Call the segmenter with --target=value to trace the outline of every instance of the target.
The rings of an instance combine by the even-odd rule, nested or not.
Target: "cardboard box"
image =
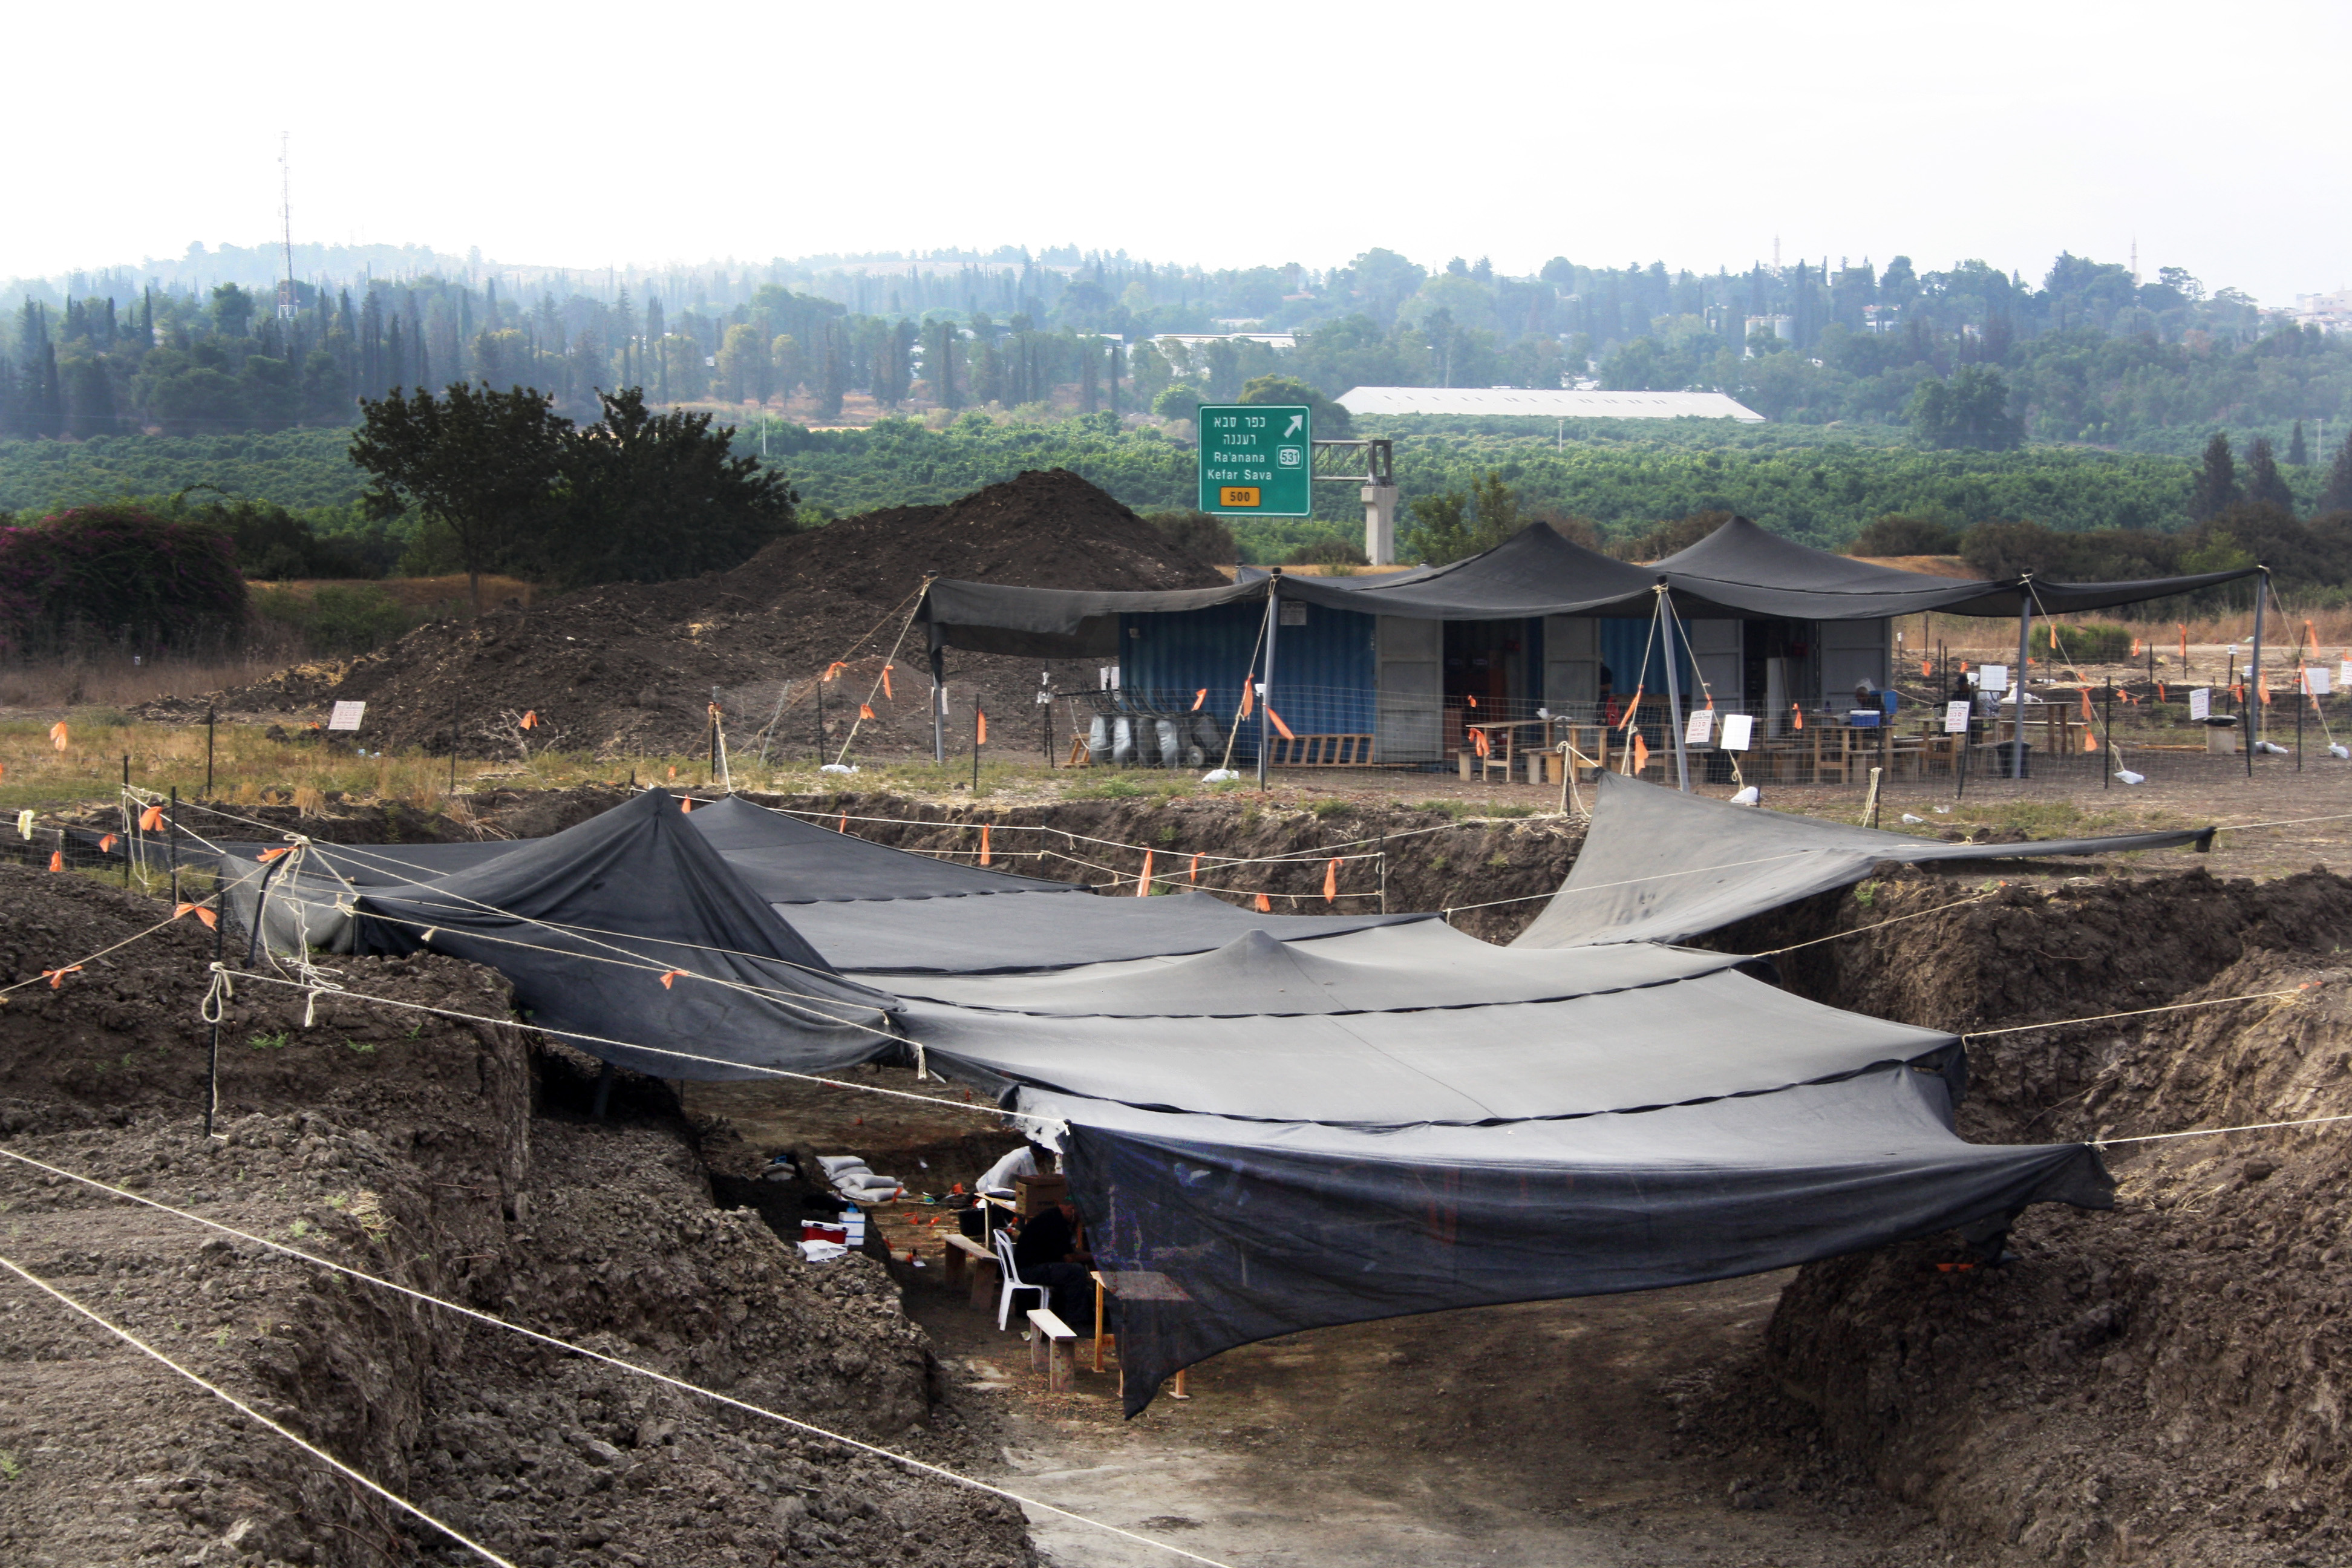
[[[1014,1180],[1016,1214],[1024,1219],[1055,1206],[1067,1194],[1067,1179],[1063,1174],[1017,1176]]]

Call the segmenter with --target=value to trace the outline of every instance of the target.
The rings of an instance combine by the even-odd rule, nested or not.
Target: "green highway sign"
[[[1310,409],[1304,405],[1202,405],[1196,416],[1200,441],[1199,510],[1210,513],[1242,516],[1307,517],[1312,512]]]

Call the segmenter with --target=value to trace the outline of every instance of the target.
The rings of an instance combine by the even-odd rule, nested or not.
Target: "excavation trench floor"
[[[1008,1485],[1029,1495],[1219,1561],[1259,1568],[1345,1563],[1371,1568],[1735,1563],[1812,1568],[1942,1563],[1950,1548],[1932,1521],[1875,1494],[1841,1489],[1798,1495],[1717,1455],[1706,1434],[1677,1431],[1680,1403],[1706,1397],[1727,1368],[1752,1364],[1786,1273],[1666,1291],[1424,1315],[1288,1336],[1223,1354],[1192,1372],[1186,1401],[1163,1397],[1132,1422],[1119,1419],[1117,1368],[1095,1374],[1084,1340],[1075,1393],[1050,1395],[1022,1340],[933,1279],[909,1289],[908,1307],[931,1334],[959,1395],[1002,1407]],[[1163,1568],[1181,1559],[1033,1509],[1031,1529],[1053,1563],[1095,1568]]]

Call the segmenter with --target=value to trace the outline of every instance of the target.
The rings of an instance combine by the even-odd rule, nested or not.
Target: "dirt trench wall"
[[[1487,942],[1505,942],[1523,931],[1565,879],[1583,839],[1584,822],[1566,816],[1456,820],[1435,811],[1353,806],[1311,812],[1223,797],[1158,797],[1063,801],[1048,805],[938,807],[877,792],[821,795],[746,795],[890,846],[978,864],[980,823],[990,822],[992,868],[1133,892],[1149,848],[1156,884],[1172,891],[1199,887],[1241,904],[1265,891],[1276,914],[1364,913],[1381,909],[1379,852],[1387,839],[1386,908],[1398,912],[1459,909],[1450,923]],[[1217,857],[1293,857],[1286,861],[1219,868]],[[1322,896],[1331,855],[1348,856],[1337,869],[1336,903]],[[1190,857],[1209,856],[1196,881],[1190,876]]]
[[[2352,1562],[2352,1448],[2339,1382],[2349,1352],[2352,1143],[2327,1127],[2109,1148],[2120,1190],[2112,1214],[2037,1206],[2011,1233],[2018,1261],[2000,1269],[1939,1270],[1962,1256],[1946,1237],[1808,1266],[1786,1291],[1768,1333],[1764,1388],[1727,1418],[1752,1430],[1817,1429],[1849,1465],[1983,1542],[1986,1562],[2223,1563]],[[2336,950],[2352,907],[2352,884],[2320,872],[2256,886],[2191,873],[2143,879],[2075,879],[2011,887],[1967,908],[1820,945],[1787,968],[1811,994],[1909,1022],[1966,1029],[2280,991],[2286,996],[1972,1041],[1963,1134],[1985,1142],[2104,1138],[2352,1112],[2352,973]],[[1849,931],[1969,895],[1984,882],[1910,874],[1789,918]]]
[[[562,1063],[530,1063],[521,1031],[396,1013],[324,994],[306,1029],[301,995],[244,984],[224,1018],[221,1137],[203,1140],[200,1115],[208,1032],[195,1015],[211,941],[191,920],[89,963],[52,990],[39,973],[134,934],[161,911],[87,878],[0,870],[0,981],[35,980],[0,1006],[0,1141],[41,1160],[829,1426],[968,1464],[963,1439],[931,1403],[936,1368],[881,1267],[865,1258],[812,1267],[751,1214],[718,1210],[690,1135],[676,1117],[622,1100],[610,1123],[586,1121]],[[823,1551],[843,1563],[1013,1563],[1030,1560],[1017,1513],[995,1501],[850,1459],[844,1451],[332,1275],[0,1160],[1,1250],[331,1451],[520,1562],[553,1563],[609,1543],[612,1562],[758,1563]],[[176,1559],[339,1564],[411,1560],[414,1532],[338,1479],[20,1286],[0,1286],[0,1447],[19,1473],[0,1486],[0,1561],[61,1567]],[[340,960],[334,978],[352,990],[499,1017],[508,1005],[502,980],[455,960]]]

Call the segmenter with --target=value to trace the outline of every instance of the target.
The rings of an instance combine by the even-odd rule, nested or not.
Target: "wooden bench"
[[[1374,766],[1374,736],[1370,733],[1331,733],[1272,737],[1269,764],[1279,766]]]
[[[997,1293],[996,1271],[999,1266],[997,1258],[988,1247],[959,1233],[946,1237],[947,1249],[945,1257],[948,1281],[952,1285],[961,1279],[969,1266],[971,1274],[970,1300],[974,1308],[985,1310],[994,1303]]]
[[[1049,1392],[1066,1393],[1074,1388],[1076,1363],[1075,1352],[1076,1336],[1074,1331],[1048,1308],[1029,1309],[1027,1315],[1032,1330],[1033,1367],[1047,1375]]]

